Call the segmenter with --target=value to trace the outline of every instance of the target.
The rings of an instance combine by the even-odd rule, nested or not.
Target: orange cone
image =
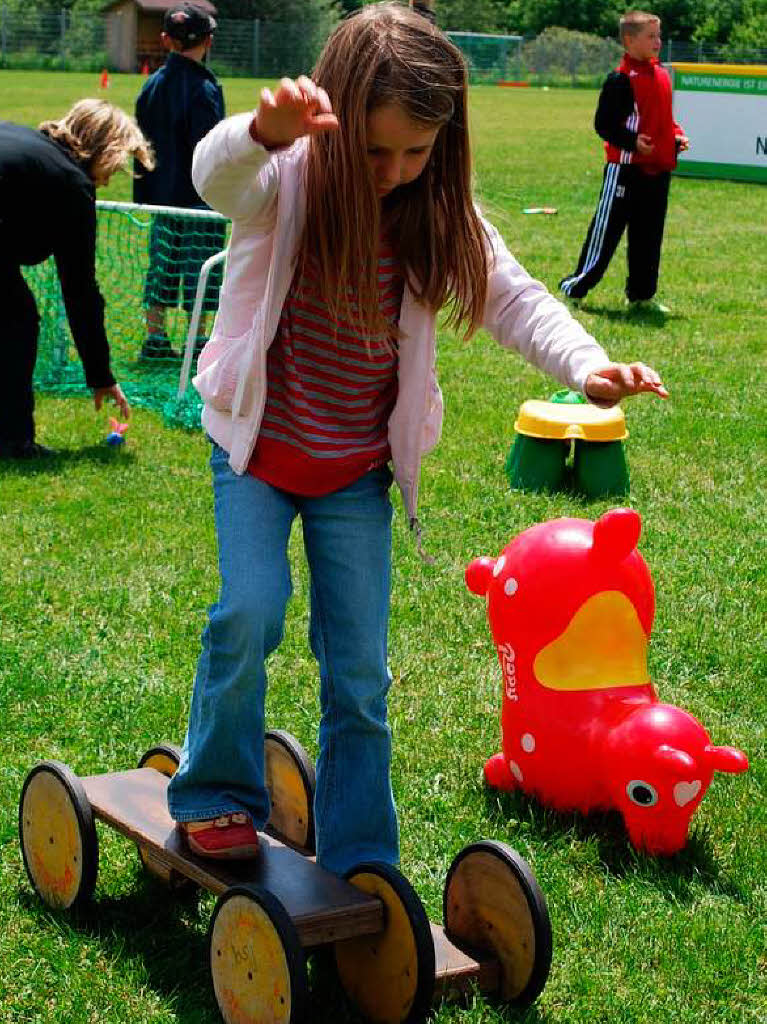
[[[105,67],[101,72],[100,81],[100,86],[103,90],[109,88],[109,76],[108,71]]]

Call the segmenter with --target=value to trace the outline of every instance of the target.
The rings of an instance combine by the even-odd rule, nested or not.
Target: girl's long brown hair
[[[461,52],[425,18],[397,4],[385,3],[366,6],[340,24],[330,37],[313,72],[313,79],[327,91],[341,129],[310,137],[307,167],[307,218],[299,254],[301,266],[313,257],[318,263],[321,290],[332,311],[350,318],[364,333],[390,333],[380,312],[377,276],[378,252],[382,221],[414,295],[434,311],[450,303],[449,323],[471,334],[480,324],[486,295],[487,267],[484,232],[472,199],[467,113],[467,71]],[[418,179],[397,189],[381,203],[366,157],[366,121],[372,109],[395,103],[419,126],[440,128],[430,159]]]

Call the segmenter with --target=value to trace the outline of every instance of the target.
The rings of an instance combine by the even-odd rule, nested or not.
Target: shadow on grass
[[[652,856],[636,850],[631,844],[620,814],[616,811],[596,812],[586,815],[575,812],[558,812],[521,793],[500,793],[485,787],[485,799],[491,819],[500,820],[516,819],[528,822],[535,837],[549,847],[560,846],[574,838],[581,843],[594,843],[599,861],[610,873],[620,877],[635,876],[653,882],[671,899],[688,904],[699,898],[697,891],[702,884],[710,891],[746,903],[746,895],[719,867],[707,829],[701,825],[693,826],[686,847],[671,857]]]
[[[36,896],[24,887],[19,894],[20,905],[46,927],[46,921],[55,919],[57,928],[62,920],[75,932],[95,940],[109,959],[116,963],[131,961],[141,963],[147,983],[171,1007],[175,1019],[182,1024],[201,1024],[220,1020],[209,977],[206,929],[208,914],[194,889],[191,893],[172,893],[149,877],[139,877],[132,892],[118,898],[99,895],[83,907],[60,915],[44,906]]]
[[[687,318],[680,314],[672,313],[665,314],[650,310],[635,310],[629,311],[622,307],[609,306],[594,304],[584,300],[577,309],[580,312],[601,317],[609,321],[638,325],[659,330],[673,322],[686,320]]]
[[[73,465],[89,463],[106,467],[115,465],[118,461],[122,464],[127,462],[132,463],[135,459],[135,454],[121,446],[111,446],[102,441],[101,443],[77,449],[63,449],[55,451],[51,456],[26,460],[20,459],[13,459],[0,460],[0,477],[28,477],[44,475],[57,475]]]
[[[221,1020],[210,977],[207,929],[213,906],[213,899],[195,888],[173,892],[142,872],[138,874],[130,891],[118,897],[98,894],[89,904],[77,910],[60,914],[47,907],[23,884],[18,891],[18,905],[45,929],[65,927],[96,942],[110,962],[140,965],[142,976],[135,984],[149,986],[160,998],[180,1024],[213,1024]],[[307,951],[310,996],[306,1019],[314,1024],[364,1024],[365,1019],[349,1005],[337,975],[331,946]],[[522,1012],[487,999],[495,1019],[513,1024],[546,1024],[548,1016],[535,1005]],[[466,1000],[450,1003],[448,1013],[450,1020],[471,997]]]

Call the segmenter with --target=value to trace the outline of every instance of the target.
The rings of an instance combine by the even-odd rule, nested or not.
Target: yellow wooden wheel
[[[226,1024],[296,1024],[303,1019],[308,999],[308,983],[305,959],[296,930],[287,912],[277,898],[258,887],[242,885],[227,890],[218,900],[209,927],[209,946],[212,981],[219,1008]]]
[[[455,858],[448,872],[443,897],[444,922],[446,934],[455,945],[471,950],[489,952],[497,957],[501,966],[501,998],[519,1008],[527,1006],[540,994],[548,978],[552,954],[552,939],[550,921],[544,897],[527,862],[505,843],[486,840],[468,845]]]
[[[69,909],[88,901],[94,889],[98,867],[98,844],[92,811],[81,782],[67,766],[57,761],[44,761],[33,768],[24,782],[19,805],[19,832],[24,865],[34,889],[46,904],[57,909]]]
[[[148,873],[176,892],[192,892],[198,888],[192,880],[170,867],[149,848],[137,843],[138,853],[143,866]],[[179,746],[168,743],[159,743],[146,751],[139,760],[137,768],[151,768],[170,779],[174,775],[180,763],[182,752]]]
[[[271,811],[267,828],[289,844],[309,853],[315,853],[315,837],[313,805],[315,786],[315,771],[311,760],[301,744],[290,734],[281,730],[272,730],[265,733],[265,782],[270,795]]]
[[[420,900],[410,884],[399,871],[388,865],[380,863],[366,863],[353,868],[346,876],[348,881],[360,889],[381,899],[385,909],[385,924],[383,932],[349,939],[335,944],[336,962],[340,979],[347,996],[367,1019],[378,1024],[414,1024],[425,1019],[431,1005],[435,979],[435,955],[430,923]]]
[[[174,775],[180,763],[182,751],[180,747],[169,743],[160,743],[148,749],[139,760],[137,768],[152,768],[169,778]]]

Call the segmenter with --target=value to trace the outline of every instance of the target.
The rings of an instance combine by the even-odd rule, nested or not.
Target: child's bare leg
[[[146,311],[146,326],[148,338],[166,338],[165,311],[163,307],[159,306],[149,306]]]
[[[157,360],[177,358],[177,354],[172,348],[167,335],[165,313],[165,308],[161,306],[149,306],[146,310],[146,338],[142,346],[141,355],[142,359],[153,359]]]

